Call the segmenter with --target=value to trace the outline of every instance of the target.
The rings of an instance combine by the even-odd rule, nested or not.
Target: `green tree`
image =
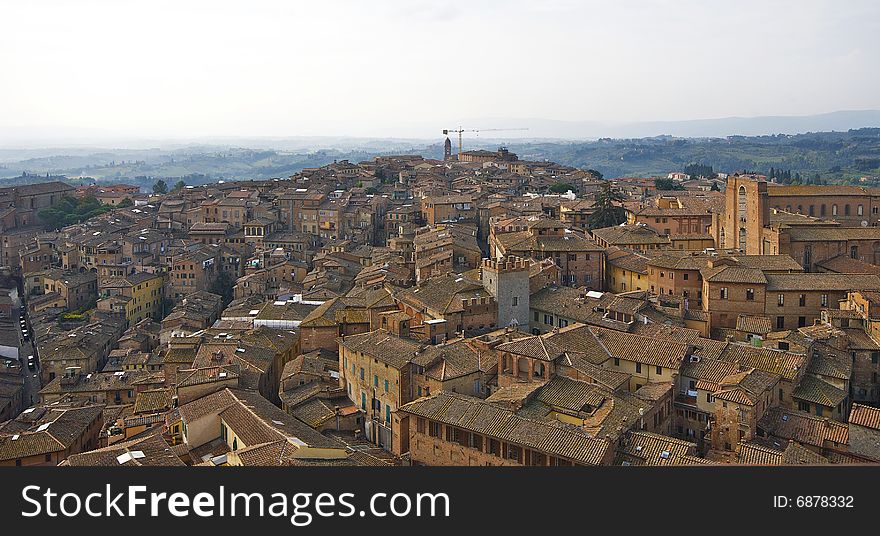
[[[222,296],[224,307],[230,303],[234,297],[233,288],[235,282],[229,274],[224,270],[221,269],[217,277],[210,286],[208,290],[210,292]]]
[[[665,191],[674,190],[684,190],[684,187],[679,183],[671,179],[665,178],[658,178],[654,181],[656,189]]]
[[[134,203],[131,198],[127,197],[126,197],[117,205],[119,208],[123,208],[130,207],[134,205]]]
[[[152,189],[153,189],[153,193],[158,194],[163,194],[167,193],[168,189],[167,185],[164,180],[160,179],[155,182]]]
[[[88,196],[78,199],[68,196],[63,196],[55,206],[39,211],[38,215],[42,221],[50,228],[59,229],[63,227],[84,221],[111,210],[111,206],[102,204],[94,196]]]
[[[611,190],[611,183],[606,181],[602,185],[600,190],[596,195],[594,212],[589,216],[587,222],[590,230],[618,225],[626,221],[625,210],[614,203],[623,201],[623,197],[619,194]]]
[[[575,191],[575,188],[571,184],[567,183],[559,182],[554,183],[549,189],[552,192],[562,194],[566,193],[569,191]]]
[[[593,177],[600,180],[604,178],[603,174],[600,172],[596,170],[592,169],[587,169],[586,172],[590,174]]]
[[[180,180],[173,186],[173,191],[178,191],[183,189],[186,187],[186,183],[182,180]]]

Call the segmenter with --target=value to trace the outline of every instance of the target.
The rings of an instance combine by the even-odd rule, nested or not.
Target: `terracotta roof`
[[[664,435],[640,431],[635,431],[626,435],[618,449],[621,464],[661,466],[672,465],[688,465],[694,463],[693,459],[696,458],[696,444]]]
[[[145,437],[119,443],[106,447],[69,456],[63,465],[72,466],[106,466],[110,467],[123,466],[186,466],[174,451],[162,437],[157,429]]]
[[[351,351],[359,352],[399,369],[403,367],[413,359],[416,355],[424,350],[426,346],[416,341],[402,338],[381,329],[361,334],[351,335],[338,339],[341,346]]]
[[[846,399],[847,395],[845,391],[834,386],[820,379],[810,375],[805,375],[798,384],[792,393],[792,397],[828,407],[835,408]]]
[[[855,403],[852,406],[849,417],[849,424],[875,429],[873,430],[880,430],[880,409]]]
[[[819,447],[824,447],[826,442],[831,442],[841,446],[849,443],[848,425],[826,418],[818,417],[802,412],[779,407],[774,407],[768,409],[760,420],[758,426],[773,436],[785,439],[792,439],[804,444]]]
[[[737,460],[740,464],[749,465],[816,465],[829,463],[828,459],[806,448],[794,441],[790,441],[783,450],[779,450],[753,442],[740,443],[737,455]]]
[[[877,275],[855,274],[821,273],[806,273],[802,274],[766,274],[767,291],[789,291],[821,289],[831,291],[870,290],[880,290],[880,279]]]
[[[600,465],[607,457],[612,446],[605,440],[592,438],[579,429],[548,421],[541,421],[520,417],[510,410],[504,409],[479,399],[449,392],[442,393],[413,401],[401,407],[401,411],[476,432],[522,446],[589,465]]]

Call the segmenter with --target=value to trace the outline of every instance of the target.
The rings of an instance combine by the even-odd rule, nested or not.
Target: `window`
[[[746,300],[750,301],[754,300],[754,289],[750,288],[749,288],[747,289],[746,290]]]
[[[878,364],[879,361],[880,363],[880,352],[874,351],[871,354],[871,360],[872,364]]]
[[[660,366],[656,366],[656,374],[658,375],[662,375],[662,367]]]
[[[810,404],[806,402],[800,401],[798,403],[798,408],[800,411],[809,412],[810,410]]]
[[[514,296],[512,300],[512,304],[514,307],[518,306],[518,297],[516,296]]]
[[[823,307],[827,307],[828,305],[828,295],[826,294],[822,294],[820,298],[821,306]]]
[[[377,388],[378,388],[378,375],[374,375],[374,387]]]
[[[365,379],[365,370],[362,366],[360,369],[360,379],[363,380]]]
[[[849,216],[850,214],[850,205],[846,204],[845,206],[844,204],[844,214],[845,216]]]
[[[614,358],[614,365],[616,366],[620,366],[620,359],[618,358]]]
[[[806,325],[806,317],[803,316],[799,316],[798,319],[798,326],[801,327],[805,327]]]
[[[441,424],[437,422],[432,421],[430,424],[429,435],[432,437],[438,438],[441,437]]]
[[[854,259],[858,259],[859,255],[858,254],[858,246],[854,245],[850,247],[850,257]]]
[[[857,214],[858,216],[862,216],[864,212],[863,205],[862,206],[861,204],[857,206]]]
[[[636,373],[641,373],[641,363],[636,363]]]
[[[721,287],[720,292],[720,298],[723,299],[728,299],[728,288],[726,287]]]
[[[384,382],[384,391],[387,393],[389,390],[389,381],[386,379]]]
[[[688,274],[686,273],[684,274],[683,275],[683,280],[687,281],[688,279]]]
[[[507,458],[513,460],[520,461],[521,452],[522,452],[520,447],[513,445],[508,445],[507,452]]]
[[[799,306],[802,307],[806,306],[806,295],[804,294],[800,294],[799,297]]]
[[[776,326],[778,330],[783,330],[785,325],[785,317],[783,316],[777,316],[776,321]]]
[[[832,215],[834,216],[838,215],[838,206],[835,204],[833,204],[832,207]]]
[[[780,307],[784,306],[784,295],[782,294],[778,294],[777,301],[778,306]]]

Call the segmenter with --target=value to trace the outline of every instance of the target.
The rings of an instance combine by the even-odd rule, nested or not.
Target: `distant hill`
[[[525,160],[548,160],[575,167],[596,169],[607,177],[664,175],[693,163],[712,166],[715,171],[730,172],[745,170],[766,173],[771,169],[782,170],[805,181],[837,183],[880,184],[880,128],[861,128],[835,132],[692,138],[666,136],[578,141],[565,140],[468,138],[465,149],[494,149],[503,143]],[[286,177],[306,167],[315,167],[343,159],[356,162],[384,154],[420,154],[429,158],[442,158],[442,137],[434,140],[347,139],[338,141],[342,147],[326,149],[332,140],[324,138],[312,140],[322,148],[312,148],[304,138],[296,142],[269,139],[251,140],[264,147],[232,146],[198,144],[144,149],[71,148],[65,149],[0,149],[0,185],[22,183],[47,174],[65,175],[75,182],[78,177],[136,184],[147,190],[158,177],[174,183],[181,178],[190,185],[221,180],[241,180]],[[286,149],[298,143],[298,150]]]
[[[816,132],[842,131],[867,127],[880,127],[880,110],[859,110],[855,111],[839,111],[816,115],[792,116],[730,117],[724,118],[676,121],[624,122],[578,121],[563,121],[543,119],[516,118],[504,119],[477,119],[463,120],[462,124],[487,125],[483,128],[529,128],[525,133],[530,138],[552,138],[577,140],[607,138],[639,138],[665,135],[690,138],[725,137],[733,135],[754,136]]]

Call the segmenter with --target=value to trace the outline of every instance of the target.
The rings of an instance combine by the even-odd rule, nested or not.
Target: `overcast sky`
[[[538,118],[573,121],[646,121],[770,115],[801,115],[843,110],[880,108],[880,5],[879,1],[658,1],[496,1],[464,0],[336,1],[250,0],[244,1],[0,0],[0,131],[52,136],[85,132],[132,136],[295,136],[299,135],[428,136],[467,119],[472,127],[491,127],[491,118]]]

